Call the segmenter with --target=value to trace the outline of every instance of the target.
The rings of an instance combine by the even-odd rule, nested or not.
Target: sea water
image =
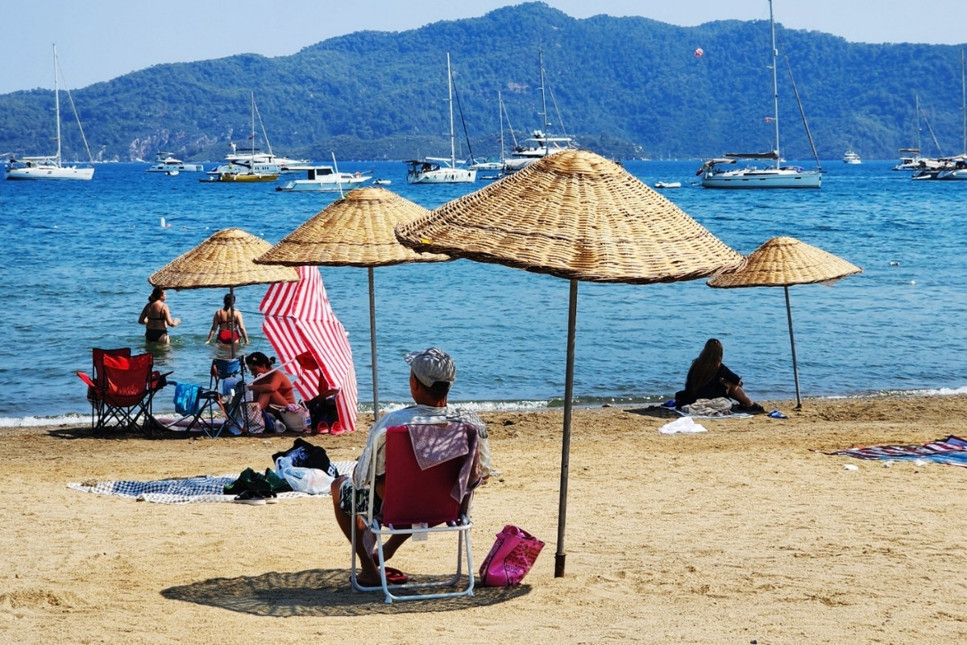
[[[774,236],[791,236],[846,259],[864,270],[833,285],[797,285],[789,288],[801,393],[806,397],[867,395],[902,391],[947,392],[967,387],[965,314],[967,309],[967,227],[963,223],[967,182],[917,182],[885,161],[851,165],[829,160],[821,190],[716,191],[700,188],[694,173],[700,162],[625,162],[626,169],[645,183],[680,181],[683,187],[661,193],[734,249],[746,255]],[[146,348],[138,316],[151,290],[147,277],[221,228],[238,227],[274,243],[338,198],[338,193],[277,193],[274,184],[203,183],[204,174],[185,172],[175,176],[144,172],[146,163],[99,164],[92,182],[0,182],[0,231],[4,252],[0,267],[0,425],[41,424],[83,419],[90,411],[77,371],[91,372],[91,347]],[[485,409],[560,406],[564,392],[569,283],[565,280],[495,265],[462,260],[374,269],[380,403],[391,407],[409,401],[406,352],[435,345],[453,354],[459,371],[451,398]],[[579,283],[574,394],[577,405],[660,403],[682,387],[688,366],[710,336],[724,342],[724,363],[743,377],[747,391],[755,399],[793,399],[795,388],[787,313],[783,288],[714,289],[697,280],[675,284],[633,285]],[[169,290],[171,314],[182,319],[168,347],[151,346],[158,368],[175,380],[208,385],[210,361],[220,349],[203,343],[226,289]],[[369,291],[365,268],[320,268],[335,313],[349,332],[362,410],[372,409]],[[387,189],[430,209],[486,185],[407,185],[402,162],[341,163],[341,170],[368,171],[393,182]],[[259,307],[266,285],[236,288],[237,301],[253,343],[243,349],[276,355],[261,329]],[[155,411],[173,410],[169,388],[155,398]]]

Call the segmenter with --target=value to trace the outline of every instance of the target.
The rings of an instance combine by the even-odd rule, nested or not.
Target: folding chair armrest
[[[76,374],[87,386],[96,390],[98,388],[93,381],[90,376],[83,372],[77,370]]]

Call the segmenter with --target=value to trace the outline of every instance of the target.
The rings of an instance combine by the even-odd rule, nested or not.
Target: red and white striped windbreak
[[[264,315],[263,330],[287,371],[297,377],[294,385],[307,401],[319,394],[320,372],[329,386],[339,388],[336,402],[340,423],[346,431],[355,431],[358,398],[356,378],[348,335],[331,308],[319,270],[315,267],[300,266],[300,280],[296,282],[271,284],[260,305],[260,310]]]

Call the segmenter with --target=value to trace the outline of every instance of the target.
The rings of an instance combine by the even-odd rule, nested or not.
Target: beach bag
[[[297,404],[290,404],[286,406],[274,405],[269,406],[278,412],[287,430],[294,432],[302,433],[309,429],[310,421],[309,412],[303,405]]]
[[[242,402],[237,409],[236,414],[236,421],[242,428],[246,428],[250,434],[259,434],[264,432],[266,428],[264,419],[261,408],[257,402]]]
[[[517,526],[507,525],[496,536],[496,541],[479,569],[481,586],[510,586],[519,584],[534,564],[545,543]]]

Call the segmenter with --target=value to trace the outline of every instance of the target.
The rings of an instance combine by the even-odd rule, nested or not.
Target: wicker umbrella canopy
[[[426,262],[447,261],[452,259],[445,255],[417,252],[399,243],[393,231],[397,225],[428,215],[430,211],[383,188],[377,187],[366,187],[353,190],[331,204],[286,236],[257,259],[257,263],[296,266],[312,265],[323,266],[354,266],[368,268],[369,291],[374,419],[379,417],[375,306],[373,268],[412,262]]]
[[[247,285],[297,281],[299,277],[298,271],[291,267],[257,265],[253,260],[272,247],[269,243],[239,228],[232,228],[218,231],[196,247],[178,257],[150,276],[148,280],[154,286],[166,289],[183,289],[228,287],[234,297],[234,288]],[[230,310],[230,319],[234,321],[234,306]],[[232,343],[232,356],[236,348]]]
[[[784,290],[791,347],[797,403],[796,409],[801,409],[802,405],[788,286],[826,282],[862,272],[860,268],[823,250],[790,237],[775,237],[763,244],[748,257],[746,265],[735,272],[720,274],[708,280],[707,285],[716,288],[770,287],[782,286]]]
[[[290,267],[257,265],[254,260],[272,247],[269,243],[241,229],[231,228],[218,231],[196,247],[173,260],[150,276],[149,284],[166,289],[182,289],[224,287],[231,288],[259,284],[298,281],[298,272]]]
[[[569,310],[559,512],[555,577],[564,576],[565,565],[564,541],[572,400],[578,280],[643,284],[696,279],[741,266],[744,259],[672,203],[616,164],[588,151],[559,151],[481,190],[448,203],[419,220],[397,227],[397,238],[411,248],[554,275],[570,280]]]
[[[396,230],[401,241],[412,248],[509,266],[575,280],[640,284],[698,279],[741,264],[743,258],[667,199],[616,164],[588,151],[564,151],[551,155],[483,189],[445,204],[428,215]]]

